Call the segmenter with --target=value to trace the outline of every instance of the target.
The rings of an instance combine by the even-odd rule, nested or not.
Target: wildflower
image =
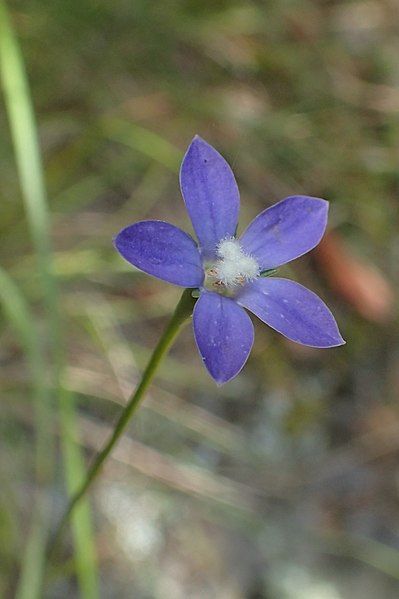
[[[219,384],[227,382],[239,373],[247,359],[253,344],[254,328],[245,308],[287,338],[301,344],[319,348],[335,347],[344,343],[332,314],[319,297],[298,283],[286,279],[269,276],[278,267],[306,253],[318,244],[324,233],[327,224],[328,202],[322,199],[305,196],[291,196],[263,211],[252,222],[238,239],[236,233],[239,211],[239,191],[231,168],[220,154],[197,135],[190,145],[182,162],[180,174],[181,190],[199,245],[189,235],[173,225],[162,221],[142,221],[124,228],[115,239],[115,247],[126,260],[144,272],[179,286],[199,289],[199,298],[194,306],[193,319],[194,336],[203,361],[210,374]]]

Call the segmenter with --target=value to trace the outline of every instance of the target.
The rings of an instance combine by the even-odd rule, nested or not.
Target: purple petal
[[[245,288],[236,299],[238,303],[252,312],[264,322],[291,340],[309,346],[321,348],[334,347],[345,343],[340,334],[336,321],[328,308],[318,296],[298,283],[289,280],[277,278],[260,278]]]
[[[291,196],[265,210],[257,216],[247,228],[241,237],[240,242],[245,251],[253,255],[258,261],[261,269],[272,269],[288,262],[306,253],[315,247],[321,239],[326,228],[328,211],[328,202],[322,199],[305,196]]]
[[[239,191],[232,170],[223,157],[211,146],[197,135],[191,143],[184,157],[180,172],[180,182],[182,194],[202,251],[204,255],[212,256],[219,241],[225,237],[234,235],[237,227],[239,208]]]
[[[199,351],[206,367],[213,378],[220,384],[224,383],[236,376],[245,364],[253,344],[254,332],[253,325],[247,313],[231,299],[215,293],[204,291],[196,303],[193,315],[194,334]]]
[[[119,253],[129,262],[146,273],[171,283],[185,287],[198,287],[203,283],[204,273],[197,245],[191,237],[180,229],[168,223],[161,221],[141,221],[124,228],[116,237],[114,244]]]

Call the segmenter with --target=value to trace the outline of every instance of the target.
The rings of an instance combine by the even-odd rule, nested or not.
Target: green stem
[[[71,498],[49,545],[47,556],[51,555],[58,543],[71,514],[79,502],[85,495],[92,483],[97,478],[104,463],[126,428],[131,418],[137,409],[159,366],[183,326],[191,316],[196,299],[192,297],[192,289],[186,289],[183,293],[179,302],[143,373],[139,384],[126,405],[119,418],[108,441],[96,457],[79,489]]]

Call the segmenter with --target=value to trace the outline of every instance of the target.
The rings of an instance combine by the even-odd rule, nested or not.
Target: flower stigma
[[[245,253],[238,240],[233,237],[228,237],[220,241],[216,249],[217,261],[207,265],[205,269],[206,276],[205,281],[205,287],[209,290],[217,292],[224,295],[234,295],[236,291],[245,284],[254,280],[260,275],[260,268],[255,258],[250,255]]]

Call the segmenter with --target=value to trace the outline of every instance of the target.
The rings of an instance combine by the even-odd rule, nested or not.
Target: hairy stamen
[[[259,265],[254,257],[244,252],[238,241],[233,236],[222,240],[218,245],[216,251],[218,259],[206,269],[208,287],[216,291],[224,293],[231,293],[238,287],[257,278],[260,273]]]

